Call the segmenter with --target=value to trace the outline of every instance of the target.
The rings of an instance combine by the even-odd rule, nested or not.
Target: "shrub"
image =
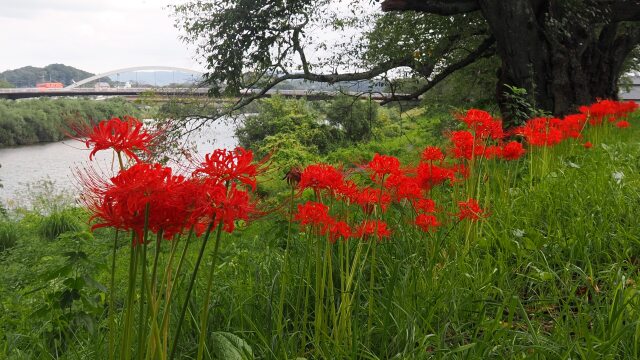
[[[60,235],[66,232],[71,232],[80,231],[82,227],[81,223],[78,217],[69,210],[55,211],[42,219],[39,225],[39,232],[41,237],[47,240],[55,240]]]
[[[0,222],[0,253],[12,247],[16,244],[18,236],[15,226],[9,222]]]

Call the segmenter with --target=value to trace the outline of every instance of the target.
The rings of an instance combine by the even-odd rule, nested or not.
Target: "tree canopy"
[[[626,61],[640,42],[640,3],[636,0],[453,0],[386,0],[381,2],[381,11],[375,9],[378,5],[371,1],[292,0],[253,1],[245,0],[207,1],[199,0],[174,7],[185,40],[196,44],[206,60],[208,71],[206,78],[214,94],[224,91],[237,94],[245,89],[258,87],[260,91],[244,97],[235,107],[240,107],[265,94],[267,90],[286,80],[295,79],[332,83],[381,77],[388,79],[405,75],[422,79],[421,86],[408,93],[390,95],[386,101],[416,99],[449,75],[483,58],[496,55],[502,63],[496,81],[496,98],[506,118],[510,118],[505,85],[525,89],[531,105],[555,114],[563,114],[598,98],[616,98],[617,81],[625,69]],[[338,40],[328,40],[330,31],[337,35]]]

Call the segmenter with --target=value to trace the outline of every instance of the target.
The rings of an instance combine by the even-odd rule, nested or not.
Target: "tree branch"
[[[640,1],[636,0],[604,0],[609,3],[612,10],[612,15],[613,21],[640,21]]]
[[[382,74],[395,68],[406,66],[412,67],[414,60],[411,56],[399,59],[394,59],[376,66],[367,71],[351,73],[337,74],[327,74],[305,73],[287,74],[276,77],[263,86],[261,89],[254,93],[249,90],[246,90],[239,101],[231,107],[228,113],[238,110],[254,101],[255,100],[265,96],[267,92],[277,85],[287,80],[303,80],[333,84],[338,82],[367,80]]]
[[[477,0],[453,0],[449,1],[435,0],[384,0],[381,5],[383,11],[406,11],[411,10],[421,12],[425,12],[440,15],[452,15],[465,13],[480,10],[480,6]]]
[[[381,102],[382,105],[395,101],[416,99],[439,83],[452,73],[469,65],[482,57],[487,57],[492,55],[496,52],[492,47],[495,42],[494,37],[489,37],[482,42],[474,51],[470,53],[463,59],[455,63],[448,66],[431,79],[428,83],[413,93],[405,95],[395,95]]]

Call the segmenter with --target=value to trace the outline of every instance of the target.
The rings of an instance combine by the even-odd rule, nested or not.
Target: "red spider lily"
[[[502,157],[503,149],[502,147],[495,145],[492,145],[485,147],[483,155],[484,158],[489,159],[498,158]]]
[[[354,203],[358,204],[362,208],[365,213],[370,214],[373,210],[376,205],[379,205],[382,211],[386,211],[387,208],[391,201],[391,197],[389,193],[377,189],[366,187],[359,191],[354,200]]]
[[[593,147],[593,144],[589,141],[588,141],[584,143],[583,146],[584,148],[589,149]]]
[[[336,193],[342,201],[348,201],[351,203],[355,203],[359,192],[359,189],[356,183],[350,180],[344,182],[337,188]]]
[[[625,102],[618,102],[618,115],[621,117],[625,117],[630,113],[635,112],[638,108],[638,104],[633,101],[629,101]]]
[[[453,151],[454,157],[458,158],[462,158],[470,160],[475,156],[482,156],[485,152],[485,147],[480,138],[476,138],[471,132],[467,131],[453,131],[450,135],[450,139],[453,144]]]
[[[453,144],[454,157],[458,158],[462,158],[470,160],[474,156],[475,139],[472,133],[468,131],[455,131],[450,134],[450,139]]]
[[[428,191],[432,189],[433,187],[441,184],[448,180],[452,183],[456,181],[455,172],[454,170],[429,164],[422,163],[418,166],[417,171],[417,183],[423,190]]]
[[[400,172],[396,174],[391,175],[385,182],[385,188],[389,191],[394,194],[395,199],[399,201],[403,199],[419,199],[422,195],[422,190],[420,187],[416,178],[407,176],[406,174]]]
[[[238,189],[234,183],[226,194],[228,195],[224,198],[223,202],[218,205],[216,216],[216,225],[219,221],[223,221],[223,230],[229,233],[233,232],[235,228],[235,223],[239,220],[248,221],[251,214],[255,212],[255,205],[250,200],[249,194],[247,191]]]
[[[355,231],[356,237],[365,239],[369,237],[374,236],[378,238],[378,240],[382,240],[382,238],[387,238],[391,235],[391,231],[387,228],[387,224],[383,221],[379,220],[365,220],[360,224],[356,227]]]
[[[615,125],[616,127],[621,128],[627,128],[631,125],[630,124],[628,121],[624,120],[621,120],[615,123]]]
[[[524,136],[529,144],[533,146],[552,146],[560,143],[563,139],[564,134],[559,127],[561,120],[541,117],[539,118],[530,119],[524,126],[520,127],[515,130],[516,133]]]
[[[239,189],[235,183],[230,184],[228,188],[215,179],[205,178],[207,179],[196,179],[198,184],[197,189],[198,190],[196,205],[191,217],[191,222],[196,228],[198,235],[213,221],[215,227],[222,222],[222,227],[225,232],[232,233],[235,229],[235,225],[238,220],[249,221],[250,216],[256,212],[255,205],[251,200],[248,191],[243,189]]]
[[[343,221],[336,221],[330,225],[328,229],[329,237],[331,243],[335,243],[337,239],[341,238],[345,240],[352,236],[351,229],[347,223]]]
[[[334,222],[329,213],[329,209],[326,205],[316,202],[309,201],[304,204],[298,204],[298,211],[293,218],[302,225],[319,225],[325,228]]]
[[[488,112],[476,109],[469,109],[465,115],[458,115],[458,118],[466,124],[468,128],[474,132],[476,138],[481,139],[490,138],[498,140],[504,138],[504,132],[502,126],[502,122],[493,118]]]
[[[327,190],[333,193],[342,187],[343,183],[343,175],[337,169],[330,165],[326,164],[314,164],[306,167],[302,173],[299,185],[298,185],[300,189],[312,188],[316,193],[322,190]]]
[[[372,159],[367,166],[372,172],[370,176],[372,181],[381,180],[386,176],[392,174],[399,172],[400,165],[400,161],[396,157],[383,155],[376,153]]]
[[[434,230],[439,226],[441,225],[436,216],[428,214],[421,214],[416,217],[415,222],[416,225],[425,232],[429,232]]]
[[[436,204],[435,204],[434,200],[425,198],[414,202],[414,206],[416,210],[425,213],[434,213],[435,211]]]
[[[123,154],[139,163],[140,160],[134,151],[150,152],[148,148],[153,140],[158,135],[150,133],[143,129],[143,124],[137,119],[126,115],[123,119],[117,118],[102,121],[91,129],[87,126],[81,126],[74,129],[78,138],[86,138],[85,143],[87,148],[92,148],[89,157],[90,161],[98,151],[112,149],[119,153],[125,153]]]
[[[425,161],[441,161],[445,159],[445,155],[444,154],[440,148],[435,146],[427,146],[421,155],[421,159]]]
[[[253,163],[253,151],[238,147],[231,151],[226,149],[215,149],[212,153],[205,155],[205,159],[193,173],[195,177],[199,174],[204,174],[223,183],[233,181],[238,181],[247,185],[255,190],[256,186],[256,181],[255,177],[258,172],[258,166]]]
[[[148,229],[153,232],[166,228],[170,234],[175,233],[174,226],[184,225],[185,217],[166,215],[175,205],[167,190],[177,186],[185,180],[180,176],[173,176],[170,168],[165,168],[158,164],[138,163],[128,169],[122,170],[117,176],[112,178],[110,183],[85,183],[85,192],[83,196],[86,205],[93,214],[90,219],[96,219],[100,221],[92,226],[92,230],[102,227],[112,227],[127,231],[132,230],[137,235],[133,245],[142,243],[146,217],[148,216]]]
[[[459,212],[455,215],[461,220],[468,219],[474,221],[484,218],[488,217],[489,215],[485,210],[481,208],[475,199],[470,198],[465,202],[462,201],[458,202]]]
[[[618,113],[619,107],[617,102],[610,100],[602,100],[588,106],[581,106],[579,109],[580,112],[589,116],[589,121],[591,125],[599,125],[605,120],[612,122],[616,120]]]
[[[515,141],[511,141],[503,147],[501,157],[506,160],[517,160],[525,154],[525,150],[520,142]]]
[[[585,114],[572,114],[564,117],[564,118],[560,125],[560,129],[563,133],[565,138],[580,138],[583,130],[587,121],[587,118]]]

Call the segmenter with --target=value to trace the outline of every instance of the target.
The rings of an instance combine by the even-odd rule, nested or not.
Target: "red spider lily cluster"
[[[513,130],[514,134],[523,136],[529,145],[539,147],[554,146],[568,139],[580,139],[586,126],[602,126],[608,123],[614,124],[617,128],[626,128],[631,125],[627,120],[628,115],[637,109],[638,105],[634,101],[623,102],[608,100],[601,100],[589,106],[583,106],[579,108],[580,113],[567,115],[563,118],[548,118],[544,117],[532,119],[528,121],[524,125]],[[592,144],[588,142],[584,144],[585,148],[590,148]]]
[[[142,243],[145,238],[144,232],[161,233],[166,240],[193,228],[199,236],[207,227],[222,224],[223,231],[232,232],[238,219],[247,221],[255,211],[255,204],[251,199],[250,192],[256,189],[256,177],[261,167],[253,161],[253,152],[240,148],[233,150],[218,149],[207,155],[203,161],[195,164],[195,170],[188,176],[174,174],[172,169],[163,165],[143,162],[134,151],[147,151],[155,135],[142,128],[138,119],[127,117],[123,120],[116,118],[104,121],[94,127],[92,132],[87,134],[86,146],[93,146],[92,155],[101,150],[112,149],[120,156],[124,154],[135,163],[131,167],[120,169],[117,175],[106,181],[90,171],[79,174],[84,190],[82,199],[96,222],[91,228],[110,227],[135,233],[134,245]]]
[[[579,112],[589,117],[589,121],[591,125],[598,125],[605,121],[613,123],[624,121],[628,124],[625,120],[629,114],[637,110],[638,104],[632,101],[623,102],[610,100],[601,100],[589,106],[583,106],[579,108]],[[618,127],[624,127],[623,125]]]
[[[415,215],[415,225],[426,232],[436,230],[443,222],[437,216],[444,217],[444,212],[438,213],[436,203],[429,196],[433,188],[440,185],[452,185],[463,181],[467,172],[465,166],[459,163],[445,163],[445,155],[441,148],[429,147],[424,151],[421,162],[413,167],[403,167],[399,159],[392,156],[375,154],[372,160],[364,167],[372,183],[361,185],[350,179],[340,170],[328,164],[318,164],[310,165],[301,172],[300,182],[296,185],[300,191],[312,189],[318,202],[309,201],[304,204],[300,204],[294,218],[301,226],[308,227],[327,237],[332,243],[339,239],[366,239],[374,238],[380,241],[391,236],[393,231],[387,223],[380,218],[393,204],[400,206],[409,205]],[[475,209],[474,216],[469,216],[469,208],[460,204],[460,213],[453,214],[456,218],[474,221],[489,215],[482,209]],[[341,214],[332,214],[332,209],[339,209]],[[320,201],[331,202],[331,208]]]
[[[505,132],[501,120],[482,110],[472,109],[457,116],[467,129],[449,132],[450,145],[446,149],[430,145],[425,148],[416,166],[403,166],[396,157],[376,154],[368,164],[358,167],[367,172],[367,181],[360,183],[348,178],[357,171],[349,173],[328,164],[312,164],[303,170],[293,169],[285,177],[288,183],[299,190],[312,189],[317,201],[299,205],[295,219],[303,226],[311,227],[332,240],[354,238],[388,238],[393,231],[382,219],[389,207],[411,205],[415,225],[426,232],[434,231],[450,219],[477,221],[489,215],[474,199],[457,202],[457,212],[447,215],[440,211],[429,195],[437,186],[451,186],[465,181],[475,158],[512,161],[521,158],[526,152],[523,142],[532,147],[553,146],[567,139],[580,139],[586,126],[596,126],[610,123],[619,128],[629,128],[628,115],[639,107],[636,103],[604,100],[580,109],[580,113],[568,115],[563,118],[534,118],[517,128]],[[98,151],[108,149],[125,156],[134,164],[107,181],[89,173],[82,175],[85,192],[83,197],[96,222],[93,228],[112,227],[135,232],[137,244],[143,241],[145,230],[163,235],[167,239],[193,228],[200,234],[211,224],[222,224],[224,231],[232,232],[238,219],[247,221],[255,211],[255,205],[251,198],[261,166],[254,161],[252,152],[241,148],[230,150],[218,149],[209,154],[188,175],[175,175],[170,167],[142,162],[137,154],[148,152],[155,135],[145,130],[141,122],[131,116],[107,120],[78,132],[91,150],[90,159]],[[339,203],[344,204],[345,215],[332,214]],[[589,148],[594,145],[587,140],[582,146]],[[333,203],[332,209],[323,203]],[[510,139],[521,136],[521,141]]]
[[[403,167],[398,158],[378,154],[364,167],[372,184],[358,185],[342,171],[327,164],[315,164],[309,166],[301,172],[296,169],[285,177],[291,185],[303,190],[309,188],[313,190],[318,201],[331,202],[335,209],[347,209],[351,206],[360,211],[360,217],[355,210],[341,211],[349,215],[332,215],[332,209],[320,202],[309,202],[299,206],[295,219],[303,226],[310,226],[333,242],[339,239],[375,237],[381,239],[389,237],[392,231],[384,221],[371,218],[385,213],[391,205],[411,205],[414,215],[414,225],[426,232],[432,232],[451,219],[459,221],[477,221],[489,216],[489,212],[481,207],[477,200],[471,198],[457,202],[457,212],[444,215],[429,196],[436,186],[451,185],[464,182],[470,174],[469,168],[473,159],[498,159],[509,161],[520,159],[526,152],[524,143],[534,147],[553,146],[567,139],[580,139],[586,125],[598,125],[603,123],[603,119],[619,128],[630,127],[627,116],[639,107],[633,102],[620,102],[605,100],[580,109],[581,113],[568,115],[562,119],[541,117],[529,120],[523,126],[507,131],[503,130],[502,121],[493,117],[486,111],[472,109],[456,116],[468,129],[449,132],[450,146],[446,149],[434,146],[427,146],[421,154],[420,162],[415,166]],[[586,142],[583,147],[588,148],[592,146],[591,142]],[[342,202],[346,206],[336,206],[337,202]],[[520,136],[521,141],[511,140]]]
[[[626,128],[631,125],[627,120],[628,115],[637,109],[638,105],[634,101],[624,102],[608,100],[601,100],[589,106],[579,107],[580,113],[568,115],[562,118],[546,117],[541,117],[530,119],[523,125],[509,131],[503,130],[501,120],[495,119],[487,112],[475,109],[468,110],[465,114],[458,114],[458,119],[467,125],[467,130],[450,132],[449,136],[452,146],[451,151],[456,158],[470,160],[474,158],[500,158],[506,160],[515,160],[524,155],[525,151],[522,143],[513,140],[506,141],[515,135],[523,138],[529,146],[538,147],[548,147],[556,145],[568,139],[580,139],[587,125],[596,126],[611,123],[620,128]],[[423,159],[437,158],[438,154],[428,149],[423,154]]]

